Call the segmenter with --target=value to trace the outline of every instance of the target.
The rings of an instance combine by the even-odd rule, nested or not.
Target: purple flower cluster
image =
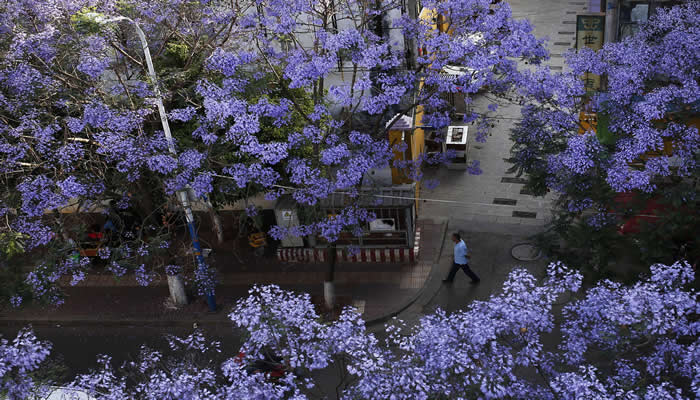
[[[565,195],[578,196],[570,183],[583,178],[593,182],[602,175],[607,186],[615,192],[628,192],[639,190],[650,193],[658,190],[657,182],[669,176],[688,177],[696,167],[695,154],[700,144],[697,128],[676,118],[681,109],[696,112],[700,96],[696,76],[697,53],[693,49],[698,30],[700,7],[697,2],[690,2],[660,10],[634,35],[618,43],[608,43],[598,53],[586,48],[565,55],[570,72],[553,75],[543,68],[531,73],[522,72],[518,80],[521,94],[531,103],[522,109],[523,120],[513,132],[515,161],[528,172],[548,175],[547,185]],[[591,101],[583,101],[585,90],[579,77],[587,73],[606,75],[607,89],[592,96]],[[579,136],[579,114],[594,111],[605,124],[598,127],[599,138],[592,131]],[[669,150],[671,154],[656,156],[652,154]],[[671,159],[677,167],[671,168]]]
[[[112,367],[110,356],[98,357],[99,368],[77,377],[70,387],[104,398],[131,398],[139,395],[148,398],[223,398],[308,399],[323,388],[316,376],[327,378],[326,372],[338,370],[352,378],[342,390],[341,398],[390,399],[426,399],[456,396],[463,398],[529,398],[546,399],[613,398],[648,399],[665,398],[684,399],[697,397],[699,385],[700,351],[697,292],[686,287],[695,277],[689,264],[652,265],[650,279],[628,286],[606,280],[566,301],[567,295],[580,291],[582,275],[560,264],[551,264],[542,280],[520,267],[512,270],[499,293],[470,304],[464,310],[449,314],[442,310],[424,316],[411,328],[398,319],[386,326],[385,345],[367,330],[358,312],[349,306],[334,321],[321,321],[309,294],[295,294],[273,285],[252,287],[248,296],[237,301],[229,316],[235,327],[246,333],[238,355],[215,363],[222,351],[220,342],[208,340],[198,329],[186,337],[167,336],[168,351],[156,351],[142,346],[139,357],[118,371]],[[0,340],[0,389],[10,390],[10,398],[22,398],[35,384],[29,376],[47,356],[50,345],[37,341],[31,331],[23,330],[12,344]],[[274,365],[281,376],[274,378],[259,365]],[[563,298],[563,311],[558,311]]]
[[[15,295],[10,298],[10,303],[13,307],[17,308],[21,306],[23,299],[21,296]]]
[[[25,328],[19,331],[15,339],[10,343],[5,339],[0,336],[0,392],[9,399],[26,399],[28,395],[36,390],[40,389],[31,376],[32,372],[36,371],[49,354],[51,349],[51,343],[39,341],[30,329]]]
[[[139,285],[143,286],[147,286],[150,284],[154,277],[152,272],[146,270],[145,265],[141,263],[134,271],[134,276]]]
[[[183,269],[182,266],[176,265],[168,265],[164,267],[166,275],[173,276],[175,276],[181,273]]]
[[[107,266],[107,270],[111,271],[116,277],[120,277],[125,275],[127,271],[127,269],[126,268],[115,261],[112,261],[108,267]]]
[[[218,281],[216,270],[206,264],[199,264],[195,270],[195,277],[194,275],[195,282],[199,295],[204,296],[213,295]]]
[[[81,57],[80,63],[76,66],[78,70],[92,79],[98,79],[110,65],[109,59],[102,57],[96,57],[92,55],[86,54]]]

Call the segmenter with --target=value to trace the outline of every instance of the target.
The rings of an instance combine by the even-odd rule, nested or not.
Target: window
[[[624,1],[621,5],[620,9],[619,24],[619,38],[622,40],[627,37],[632,36],[638,32],[640,25],[648,20],[649,14],[649,4]]]

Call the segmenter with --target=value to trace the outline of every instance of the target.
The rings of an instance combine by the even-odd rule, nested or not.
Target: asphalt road
[[[138,355],[140,347],[144,344],[154,349],[167,350],[167,342],[163,336],[167,334],[172,334],[178,336],[187,336],[193,329],[176,328],[131,326],[126,325],[118,327],[106,327],[102,328],[90,327],[34,326],[34,332],[40,340],[49,340],[52,344],[52,355],[61,357],[71,377],[81,373],[86,373],[97,366],[96,361],[98,355],[103,354],[111,355],[113,361],[113,365],[118,366],[123,362],[135,359]],[[205,332],[208,338],[220,341],[222,345],[222,352],[228,355],[235,356],[238,352],[240,341],[239,336],[230,328],[207,328]],[[21,327],[0,326],[0,333],[5,339],[10,340],[14,338]]]

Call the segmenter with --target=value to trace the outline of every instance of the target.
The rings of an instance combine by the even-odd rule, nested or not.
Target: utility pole
[[[96,13],[88,13],[87,15],[93,17],[95,21],[101,24],[122,21],[127,21],[133,24],[141,42],[147,65],[148,72],[154,89],[155,98],[161,121],[164,133],[166,137],[170,154],[177,158],[177,154],[174,144],[157,79],[145,34],[137,23],[133,20],[127,17],[121,16],[107,18]],[[191,239],[192,245],[198,268],[204,273],[207,266],[202,253],[195,226],[189,198],[185,189],[177,191],[177,197],[183,209]],[[212,287],[208,289],[209,293],[206,293],[207,301],[210,311],[216,311],[216,302]]]

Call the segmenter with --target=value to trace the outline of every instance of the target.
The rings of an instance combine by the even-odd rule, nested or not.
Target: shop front
[[[415,184],[405,184],[363,190],[358,199],[350,199],[347,195],[338,193],[322,200],[320,206],[322,213],[330,217],[337,214],[351,202],[356,202],[362,207],[373,213],[376,218],[360,227],[363,234],[359,236],[352,232],[342,232],[334,244],[339,260],[357,262],[413,262],[417,254],[418,242],[416,229]],[[283,261],[323,262],[327,259],[331,245],[322,236],[318,235],[305,240],[285,243],[278,250],[278,258]],[[287,215],[290,221],[294,217],[282,213],[280,208],[278,215]],[[282,207],[288,206],[282,201]]]

